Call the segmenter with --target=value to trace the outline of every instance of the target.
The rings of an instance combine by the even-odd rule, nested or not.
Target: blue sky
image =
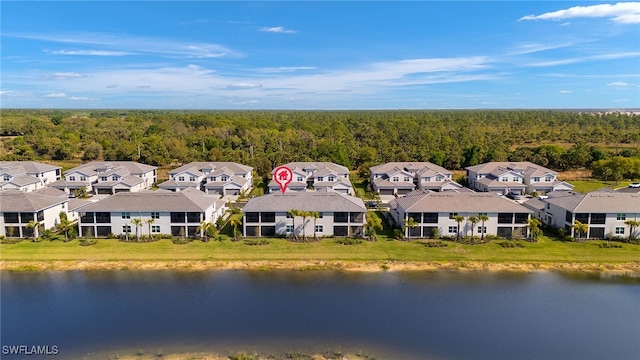
[[[105,2],[45,1],[5,1],[1,2],[1,65],[0,104],[2,108],[120,108],[167,109],[464,109],[487,108],[600,108],[607,109],[640,108],[640,2],[560,1],[496,1],[329,2],[115,1]]]

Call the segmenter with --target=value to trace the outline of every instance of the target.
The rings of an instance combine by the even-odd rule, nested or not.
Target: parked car
[[[519,200],[521,199],[521,195],[516,193],[511,192],[507,194],[507,197],[514,200]]]
[[[640,183],[630,183],[632,184],[627,185],[631,188],[640,188]]]

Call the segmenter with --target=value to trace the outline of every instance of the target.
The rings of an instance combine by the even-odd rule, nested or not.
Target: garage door
[[[393,189],[381,189],[380,191],[380,195],[394,195],[394,193]]]
[[[97,189],[97,194],[111,194],[111,189]]]
[[[411,189],[398,189],[397,193],[400,194],[406,194],[412,191]]]
[[[238,189],[230,189],[226,191],[226,195],[240,195],[240,190]]]

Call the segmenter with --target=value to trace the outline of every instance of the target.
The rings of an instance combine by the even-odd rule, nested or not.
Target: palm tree
[[[471,238],[474,243],[475,243],[474,237],[474,233],[475,223],[476,225],[479,221],[479,218],[476,216],[470,216],[468,219],[468,220],[471,224]]]
[[[460,238],[460,225],[465,219],[465,217],[460,215],[456,215],[452,218],[457,222],[457,234],[456,238],[459,242]]]
[[[302,226],[303,234],[303,241],[307,241],[306,232],[306,226],[307,218],[311,215],[309,211],[300,211],[299,214],[303,219],[303,228]]]
[[[479,214],[477,217],[478,219],[481,223],[482,232],[481,233],[481,240],[483,243],[484,239],[485,227],[485,222],[489,220],[488,216],[485,214]]]
[[[136,226],[136,241],[140,242],[139,229],[141,227],[142,227],[143,222],[141,218],[133,218],[135,219],[131,219],[131,223]]]
[[[633,240],[635,239],[634,232],[634,228],[638,226],[640,226],[640,221],[629,219],[630,220],[626,220],[624,223],[629,226],[629,240]]]
[[[42,225],[38,222],[33,220],[31,220],[24,226],[27,228],[32,228],[33,230],[33,236],[34,242],[39,236],[39,226]]]
[[[208,241],[210,236],[215,232],[215,226],[212,222],[202,221],[196,230],[200,232],[200,236],[203,242]]]
[[[581,222],[576,220],[574,223],[574,225],[572,226],[577,233],[577,235],[574,234],[574,238],[576,239],[580,238],[579,234],[584,234],[586,235],[588,231],[588,224],[584,223]]]
[[[536,218],[531,217],[533,218],[528,219],[527,221],[530,237],[532,241],[536,241],[538,237],[541,233],[540,227],[541,225],[541,221]]]
[[[292,221],[292,231],[294,238],[295,239],[297,240],[296,230],[295,221],[295,217],[299,215],[300,213],[300,211],[295,209],[292,209],[287,212],[290,217],[291,215]]]
[[[371,240],[375,240],[377,236],[377,234],[376,230],[381,230],[383,229],[382,220],[373,212],[367,212],[366,219],[367,220],[366,227],[366,234],[369,238]]]
[[[59,230],[64,232],[65,236],[65,242],[69,241],[68,232],[70,228],[72,223],[68,219],[66,212],[62,211],[59,214],[59,220],[58,226],[57,226]]]
[[[403,229],[406,233],[407,235],[407,239],[410,240],[410,235],[411,229],[419,225],[413,217],[407,217],[409,218],[403,220]],[[409,229],[408,231],[406,230]]]
[[[320,213],[316,211],[312,212],[311,211],[311,216],[312,216],[314,220],[313,225],[314,223],[314,239],[316,240],[318,239],[317,234],[317,220],[320,216]]]
[[[229,222],[233,228],[233,240],[236,240],[237,238],[237,226],[241,225],[241,220],[239,219],[233,218],[235,219],[230,219]]]
[[[154,218],[150,218],[144,221],[148,226],[148,234],[150,242],[152,240],[153,240],[152,232],[151,230],[152,224],[156,223]]]

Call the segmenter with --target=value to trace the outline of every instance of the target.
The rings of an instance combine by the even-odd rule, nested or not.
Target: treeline
[[[60,160],[77,159],[132,160],[159,166],[197,161],[233,161],[253,166],[261,177],[268,174],[274,166],[291,161],[331,161],[366,173],[369,166],[391,161],[430,161],[452,170],[489,161],[530,161],[558,170],[589,167],[595,161],[609,159],[615,156],[636,157],[640,156],[640,115],[618,113],[583,113],[563,111],[283,111],[160,111],[126,110],[117,111],[3,110],[0,133],[21,135],[2,137],[2,158],[6,160]]]

